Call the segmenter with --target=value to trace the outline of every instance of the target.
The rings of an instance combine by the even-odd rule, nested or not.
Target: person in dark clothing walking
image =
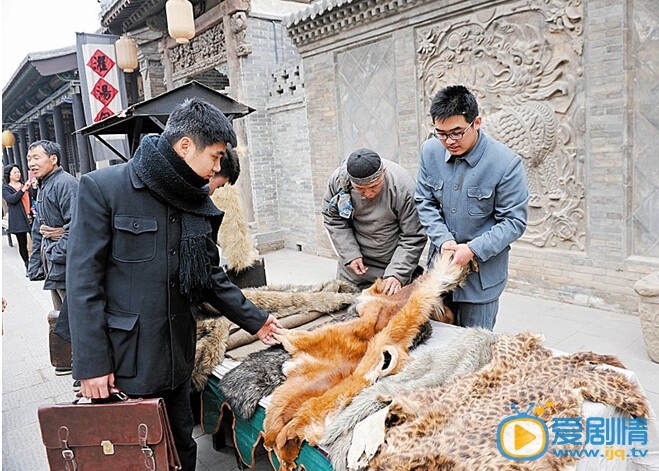
[[[173,109],[162,135],[145,136],[129,163],[96,170],[81,177],[78,198],[71,228],[67,261],[67,299],[73,355],[73,377],[80,380],[83,397],[95,399],[109,397],[109,387],[118,387],[129,396],[164,397],[178,451],[184,470],[195,470],[196,444],[192,436],[194,422],[190,400],[191,376],[195,355],[196,323],[190,308],[205,301],[232,321],[267,344],[277,343],[273,335],[280,332],[278,320],[255,307],[229,279],[219,264],[219,255],[215,241],[223,214],[212,202],[208,194],[208,181],[219,170],[228,144],[236,145],[235,133],[227,118],[215,106],[198,99],[190,99]]]
[[[33,195],[32,182],[28,181],[24,183],[22,177],[20,168],[15,164],[4,167],[3,190],[3,199],[7,202],[8,210],[8,233],[16,235],[20,255],[24,262],[27,271],[29,261],[28,240],[28,235],[31,231],[32,221],[32,207],[31,202]]]
[[[61,146],[57,143],[46,140],[39,140],[29,145],[27,159],[30,170],[39,183],[37,198],[37,216],[32,228],[32,247],[28,271],[29,280],[44,280],[43,290],[50,290],[54,311],[60,311],[66,292],[65,267],[67,250],[68,228],[71,221],[72,208],[78,187],[78,182],[76,178],[63,170],[60,166]]]

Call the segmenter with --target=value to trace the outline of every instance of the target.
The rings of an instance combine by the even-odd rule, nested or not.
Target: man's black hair
[[[221,167],[220,171],[216,173],[217,176],[221,176],[227,178],[230,185],[235,184],[239,176],[241,171],[240,166],[239,157],[235,149],[231,146],[227,146],[227,150],[226,154],[222,158],[220,163]]]
[[[442,121],[452,116],[463,115],[469,124],[479,115],[478,104],[476,98],[467,88],[461,85],[454,85],[443,88],[433,97],[430,109],[430,112],[433,123],[438,119]]]
[[[191,98],[186,100],[175,108],[170,115],[162,135],[167,139],[169,143],[173,144],[185,136],[190,137],[197,147],[203,149],[211,145],[221,142],[233,145],[237,145],[235,132],[230,122],[222,112],[215,106],[198,98]]]
[[[44,151],[48,156],[55,155],[57,158],[57,164],[59,167],[61,156],[61,148],[60,144],[52,141],[46,140],[39,140],[29,144],[28,151],[40,146],[42,147]]]

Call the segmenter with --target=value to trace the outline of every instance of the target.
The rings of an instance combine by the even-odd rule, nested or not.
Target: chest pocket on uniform
[[[431,189],[433,194],[441,206],[443,206],[443,188],[444,184],[443,180],[438,178],[430,177],[427,181]]]
[[[157,222],[156,218],[132,216],[115,216],[113,222],[115,232],[112,247],[112,256],[117,260],[123,262],[142,262],[151,260],[155,257],[156,249],[156,240]]]
[[[479,187],[467,187],[468,205],[468,213],[471,215],[483,215],[492,213],[494,208],[493,188]]]

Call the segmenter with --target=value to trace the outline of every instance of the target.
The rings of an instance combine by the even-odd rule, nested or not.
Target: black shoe
[[[79,392],[81,389],[81,381],[79,380],[74,380],[72,387],[73,391],[75,392]]]
[[[55,375],[60,376],[68,375],[72,373],[72,371],[71,367],[61,367],[61,366],[55,368]]]

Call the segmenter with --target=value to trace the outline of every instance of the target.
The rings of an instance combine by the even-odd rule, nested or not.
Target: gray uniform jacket
[[[28,270],[28,277],[32,280],[39,279],[46,274],[43,288],[48,290],[65,289],[66,271],[66,260],[68,240],[68,232],[78,188],[78,180],[59,166],[39,182],[39,188],[37,194],[37,216],[32,227],[32,248]],[[41,237],[39,229],[42,224],[53,227],[63,227],[65,231],[64,235],[57,241]],[[44,266],[44,262],[48,265],[48,270]]]
[[[414,203],[415,182],[406,170],[395,162],[384,160],[386,170],[384,184],[380,193],[372,200],[363,199],[354,189],[349,190],[353,206],[353,213],[351,219],[345,219],[339,215],[336,206],[329,206],[330,199],[339,192],[341,184],[341,168],[337,169],[330,177],[324,199],[323,213],[324,223],[339,258],[339,266],[345,266],[355,259],[362,257],[366,266],[371,268],[368,282],[372,282],[376,276],[386,277],[395,276],[403,285],[408,282],[419,261],[427,240],[420,223]],[[347,276],[353,273],[347,268]]]
[[[131,163],[104,168],[82,176],[76,210],[70,232],[70,250],[67,262],[67,298],[73,354],[73,374],[76,379],[94,378],[114,372],[116,385],[128,394],[148,394],[175,388],[190,376],[194,362],[196,339],[196,323],[191,311],[191,301],[180,294],[179,271],[179,254],[181,234],[181,211],[156,198],[136,174]],[[207,302],[229,319],[252,334],[258,331],[267,320],[268,314],[256,308],[228,278],[219,264],[219,254],[211,231],[206,236],[206,250],[212,266],[212,287],[204,291],[200,302]],[[212,225],[216,230],[219,226],[220,218],[213,218]]]
[[[453,297],[455,301],[482,303],[495,301],[504,290],[508,275],[508,263],[510,244],[521,236],[526,228],[528,199],[527,180],[521,157],[504,145],[491,138],[479,129],[479,138],[475,147],[466,156],[454,157],[446,150],[438,139],[429,139],[422,145],[421,156],[415,199],[420,219],[431,241],[430,258],[446,241],[454,240],[458,243],[466,243],[474,253],[479,266],[479,272],[470,274],[465,285],[454,290]]]

